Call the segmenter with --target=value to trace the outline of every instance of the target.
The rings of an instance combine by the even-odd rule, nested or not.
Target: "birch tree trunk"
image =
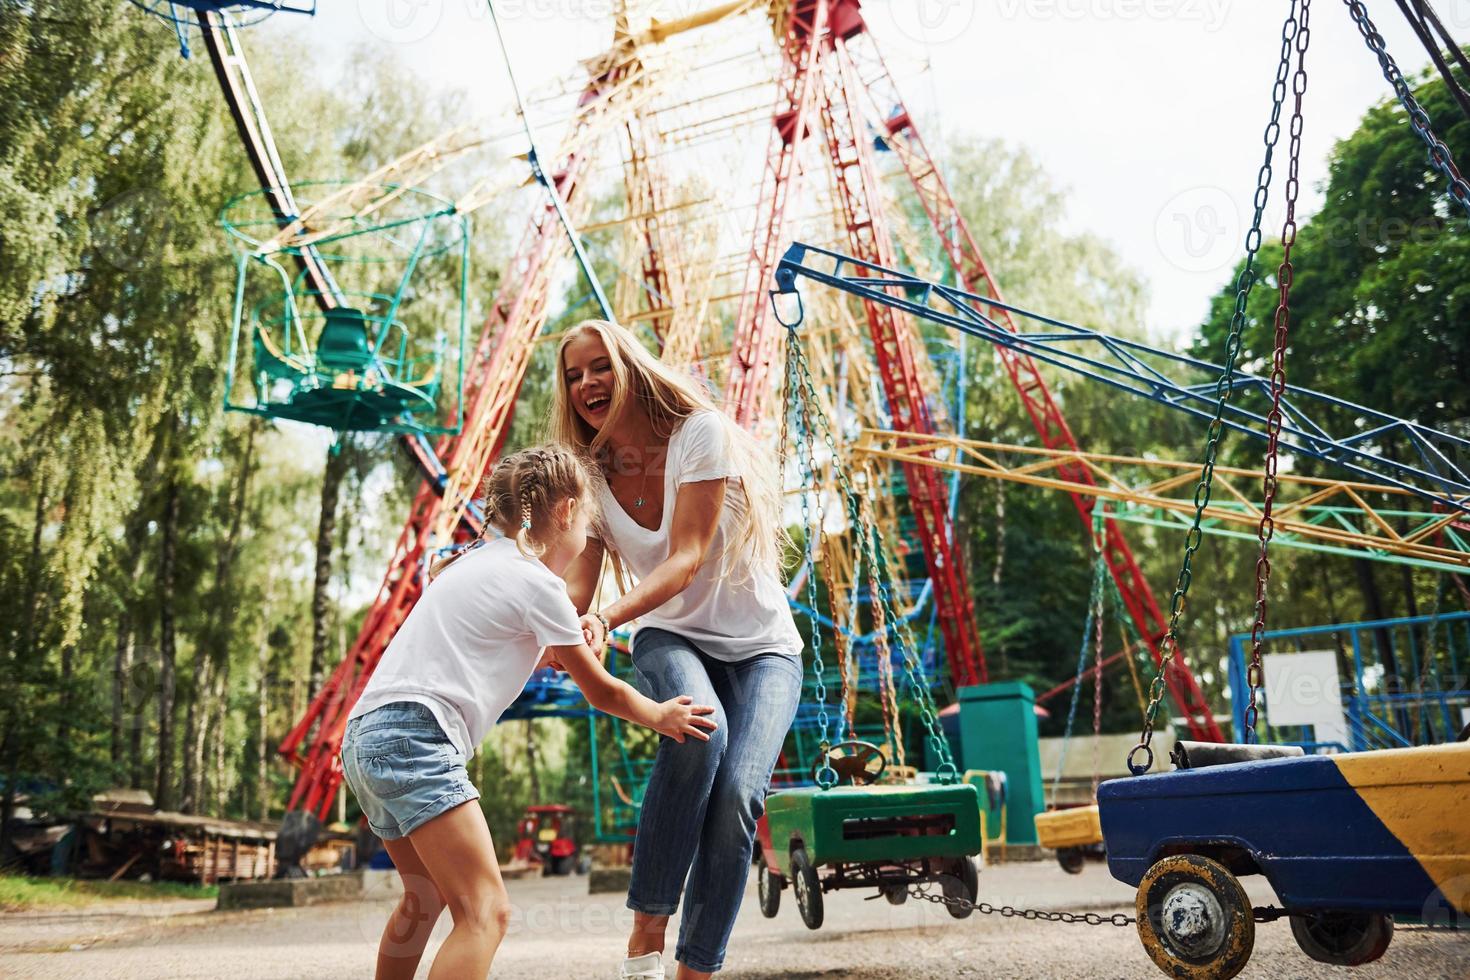
[[[174,608],[174,599],[180,492],[176,477],[171,474],[168,479],[161,525],[161,547],[157,591],[159,607],[159,640],[160,662],[157,739],[157,774],[154,804],[161,810],[173,809],[174,732],[176,644]]]
[[[323,480],[317,538],[312,603],[313,630],[307,699],[308,705],[323,685],[327,650],[331,640],[329,619],[330,607],[329,587],[331,579],[336,518],[343,480],[349,465],[348,447],[344,443],[328,452]]]

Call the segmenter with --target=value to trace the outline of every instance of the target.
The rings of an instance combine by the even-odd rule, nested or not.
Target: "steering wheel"
[[[829,750],[827,763],[840,779],[851,785],[869,785],[877,782],[886,768],[888,760],[877,745],[863,741],[849,740],[833,744]],[[819,754],[813,767],[813,775],[817,782],[821,783],[820,773],[823,767],[823,757]]]

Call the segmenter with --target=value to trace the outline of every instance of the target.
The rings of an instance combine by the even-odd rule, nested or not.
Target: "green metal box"
[[[824,791],[816,787],[781,791],[766,798],[766,814],[776,859],[782,864],[774,870],[784,874],[792,841],[801,842],[813,864],[898,861],[925,858],[961,857],[980,853],[983,846],[983,829],[978,788],[967,784],[922,784],[918,785],[838,786]]]

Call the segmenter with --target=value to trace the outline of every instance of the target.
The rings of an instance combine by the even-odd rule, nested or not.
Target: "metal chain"
[[[906,626],[894,612],[889,582],[891,578],[883,548],[875,546],[876,528],[864,524],[859,493],[853,486],[840,460],[833,431],[817,397],[814,379],[797,328],[803,319],[799,313],[794,323],[783,323],[788,329],[787,373],[795,381],[790,395],[802,402],[804,418],[815,420],[833,461],[833,470],[846,503],[850,526],[859,531],[856,535],[862,558],[876,570],[879,588],[876,600],[901,652],[905,675],[918,708],[930,747],[940,763],[936,770],[936,778],[942,783],[955,782],[959,776],[951,751],[939,725],[937,708],[930,692],[919,676],[922,668],[913,652],[913,643]]]
[[[1100,552],[1094,562],[1093,582],[1080,644],[1065,728],[1058,762],[1051,789],[1052,805],[1055,805],[1075,723],[1075,718],[1086,669],[1086,659],[1089,635],[1093,632],[1094,621],[1097,617],[1103,592],[1106,564]]]
[[[1367,45],[1377,58],[1383,73],[1409,117],[1410,126],[1425,144],[1430,165],[1447,180],[1450,196],[1470,214],[1470,185],[1462,176],[1448,147],[1435,133],[1428,115],[1416,98],[1398,66],[1386,50],[1386,43],[1369,16],[1362,0],[1343,0]]]
[[[1283,393],[1286,386],[1285,361],[1290,324],[1290,294],[1294,273],[1292,250],[1297,237],[1296,208],[1298,197],[1303,124],[1302,106],[1307,83],[1305,59],[1310,39],[1310,0],[1301,0],[1300,21],[1295,41],[1296,68],[1293,80],[1294,106],[1289,128],[1290,137],[1288,172],[1284,191],[1286,211],[1281,238],[1283,251],[1277,274],[1279,295],[1274,317],[1273,361],[1270,376],[1271,407],[1267,417],[1267,445],[1264,467],[1262,512],[1258,527],[1259,546],[1255,570],[1256,587],[1250,661],[1246,671],[1248,702],[1245,711],[1245,743],[1254,742],[1258,710],[1258,692],[1263,685],[1262,654],[1268,614],[1268,585],[1272,570],[1268,546],[1274,534],[1274,500],[1277,488],[1279,438],[1283,420],[1281,406]]]
[[[1099,581],[1096,591],[1094,611],[1094,670],[1092,763],[1092,799],[1096,799],[1100,776],[1101,724],[1103,657],[1104,595],[1102,583]],[[1103,561],[1101,522],[1095,518],[1093,541],[1097,550],[1099,564]]]
[[[893,749],[893,760],[900,766],[905,766],[906,762],[903,746],[895,680],[893,674],[891,649],[887,637],[887,620],[880,604],[872,607],[872,621],[880,701],[886,738]],[[875,567],[869,565],[867,574],[869,593],[875,597],[880,589]],[[864,517],[863,534],[871,518],[871,511],[864,500]]]
[[[908,894],[913,898],[949,907],[962,909],[987,915],[999,915],[1004,918],[1018,918],[1028,921],[1041,921],[1071,924],[1106,925],[1125,927],[1136,924],[1136,918],[1123,912],[1106,915],[1095,912],[1054,911],[1029,908],[1017,908],[1009,905],[995,906],[986,902],[973,902],[962,897],[948,896],[929,891],[927,883],[917,883],[909,885]],[[1257,923],[1267,923],[1297,914],[1274,906],[1252,907],[1252,920]]]
[[[816,583],[816,549],[814,539],[819,540],[823,532],[822,505],[816,479],[815,443],[808,400],[801,395],[800,375],[793,373],[794,359],[801,356],[794,343],[787,343],[787,401],[783,415],[795,409],[797,428],[795,446],[801,481],[800,502],[805,541],[804,546],[807,570],[810,640],[815,692],[818,704],[819,748],[821,752],[821,764],[815,772],[815,781],[824,789],[836,785],[838,776],[830,761],[831,740],[829,736],[830,718],[828,711],[820,624]],[[817,495],[817,525],[813,523],[811,495]]]
[[[1154,721],[1166,689],[1166,678],[1179,646],[1178,632],[1186,595],[1191,585],[1193,557],[1203,541],[1202,516],[1209,504],[1218,447],[1224,431],[1222,419],[1225,404],[1233,390],[1235,364],[1239,356],[1249,294],[1256,281],[1255,259],[1262,241],[1261,225],[1272,177],[1272,161],[1280,133],[1280,115],[1287,91],[1293,44],[1298,27],[1297,2],[1293,2],[1283,25],[1280,57],[1272,94],[1272,113],[1263,135],[1265,154],[1258,176],[1252,224],[1245,240],[1246,257],[1236,282],[1236,297],[1225,350],[1224,366],[1215,386],[1216,402],[1213,417],[1208,427],[1201,476],[1195,490],[1193,520],[1185,540],[1184,554],[1170,603],[1169,625],[1159,647],[1159,668],[1149,686],[1149,699],[1140,740],[1128,754],[1125,763],[1135,776],[1151,770],[1154,759],[1151,743]],[[1142,752],[1143,761],[1135,761]]]
[[[996,906],[986,902],[973,902],[965,898],[934,893],[922,884],[914,884],[909,886],[908,895],[920,900],[988,915],[999,915],[1005,918],[1018,918],[1029,921],[1042,921],[1074,924],[1128,926],[1136,923],[1136,918],[1121,912],[1107,916],[1094,912],[1052,911],[1028,908],[1017,908],[1008,905]]]

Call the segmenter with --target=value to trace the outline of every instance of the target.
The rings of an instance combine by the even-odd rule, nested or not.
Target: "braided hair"
[[[485,540],[491,528],[515,540],[519,550],[527,557],[540,557],[546,547],[538,538],[541,531],[550,526],[556,505],[569,498],[576,499],[581,506],[592,506],[589,474],[577,453],[562,447],[550,445],[530,448],[502,457],[487,474],[481,486],[484,519],[479,540]],[[468,549],[439,560],[431,567],[430,578],[436,576]]]

